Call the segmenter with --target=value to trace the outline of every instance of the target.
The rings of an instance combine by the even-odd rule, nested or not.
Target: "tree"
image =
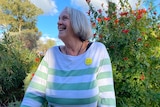
[[[31,29],[35,29],[35,31],[37,30],[36,25],[36,19],[38,15],[42,13],[42,11],[36,7],[36,6],[32,4],[27,0],[0,0],[0,9],[1,9],[0,13],[1,15],[0,20],[1,20],[0,24],[2,24],[9,27],[8,28],[8,29],[13,32],[21,32],[23,30],[28,29],[26,30]]]
[[[32,52],[27,49],[28,48],[23,48],[20,41],[12,39],[16,39],[6,33],[4,33],[4,37],[2,41],[0,43],[0,81],[0,106],[5,107],[9,102],[13,101],[18,100],[18,101],[22,99],[24,92],[23,87],[24,83],[23,81],[27,75],[27,73],[29,73],[34,63],[34,59],[36,58],[36,55]]]
[[[38,53],[42,53],[44,55],[47,50],[53,46],[57,44],[56,43],[55,41],[51,39],[47,39],[46,41],[39,40],[38,43],[37,51]]]
[[[19,36],[16,38],[22,41],[23,41],[27,48],[28,46],[30,50],[36,47],[36,42],[39,38],[41,35],[41,34],[36,26],[37,18],[38,15],[42,13],[42,10],[41,10],[31,3],[30,2],[29,0],[0,0],[0,25],[6,28],[8,33],[9,31],[10,33],[10,35],[17,36]],[[33,38],[33,40],[30,39]],[[29,41],[29,45],[28,43]]]
[[[34,62],[35,64],[34,59],[38,56],[32,51],[37,45],[36,43],[40,36],[41,36],[41,32],[39,32],[37,27],[36,26],[37,16],[43,12],[28,1],[30,0],[0,0],[0,25],[3,30],[8,33],[4,33],[3,36],[4,36],[0,42],[0,94],[0,106],[5,106],[10,102],[16,100],[21,100],[23,96],[24,92],[23,87],[24,83],[23,81],[27,75],[27,73],[32,72],[33,67],[33,65],[35,69]]]

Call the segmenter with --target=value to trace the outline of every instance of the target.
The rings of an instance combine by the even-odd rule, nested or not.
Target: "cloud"
[[[89,9],[87,4],[86,1],[87,0],[71,0],[71,3],[74,7],[74,5],[77,6],[81,7],[86,11]],[[91,5],[92,3],[93,7],[95,7],[97,10],[103,8],[101,7],[102,3],[103,3],[106,8],[108,6],[107,1],[108,0],[91,0]],[[133,9],[137,8],[136,7],[137,0],[128,0],[128,1]],[[110,0],[113,2],[119,6],[119,0]]]
[[[76,7],[79,6],[77,7],[82,7],[84,9],[88,9],[88,6],[85,0],[71,0],[71,5]]]
[[[57,7],[55,3],[55,1],[51,0],[30,0],[31,4],[32,3],[39,8],[41,8],[43,10],[44,14],[48,14],[53,15],[58,12]]]
[[[49,35],[51,34],[43,34],[41,38],[40,36],[40,40],[44,42],[44,43],[49,39],[54,40],[56,43],[56,45],[63,45],[64,43],[58,38],[53,38]]]

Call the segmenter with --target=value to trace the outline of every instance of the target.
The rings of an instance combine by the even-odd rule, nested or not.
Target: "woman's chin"
[[[66,37],[66,35],[58,34],[58,38],[62,40]]]

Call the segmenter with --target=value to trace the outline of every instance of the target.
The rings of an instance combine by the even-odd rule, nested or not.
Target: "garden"
[[[95,8],[90,0],[86,0],[89,8],[88,12],[86,13],[90,19],[93,30],[94,36],[93,41],[98,41],[104,43],[109,53],[111,59],[113,71],[116,99],[117,107],[160,107],[160,15],[157,10],[160,8],[160,4],[154,4],[154,2],[149,0],[145,1],[137,0],[136,8],[133,9],[127,0],[119,0],[118,5],[110,1],[106,1],[108,5],[107,6],[102,3],[100,9]],[[28,15],[32,14],[32,16],[23,17],[27,14],[17,17],[16,18],[14,12],[8,14],[8,11],[14,10],[6,6],[13,5],[13,4],[4,0],[0,0],[0,9],[4,11],[0,13],[9,18],[12,19],[12,24],[9,20],[7,23],[10,27],[4,30],[3,37],[0,41],[0,106],[5,107],[18,107],[24,95],[25,90],[33,76],[43,56],[38,54],[36,50],[37,44],[30,44],[33,43],[33,40],[36,41],[40,38],[40,33],[36,27],[33,23],[36,22],[35,17],[42,13],[41,11],[32,7],[35,13],[28,11]],[[21,6],[22,4],[19,0],[15,0],[17,4],[17,6]],[[3,19],[7,20],[7,18],[0,18],[0,24],[4,23]],[[24,18],[24,19],[21,23],[15,21],[19,20],[23,20],[20,18]],[[25,20],[28,18],[32,19],[32,22]],[[21,13],[25,13],[23,9],[21,9]],[[24,6],[20,8],[28,8],[23,5]],[[15,24],[20,25],[15,27]]]

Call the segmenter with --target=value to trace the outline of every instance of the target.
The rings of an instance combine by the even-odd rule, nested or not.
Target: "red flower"
[[[138,20],[142,18],[142,14],[138,15],[136,17],[137,21]]]
[[[127,16],[128,12],[123,12],[119,14],[122,16]]]
[[[122,23],[119,25],[123,27],[125,25]]]
[[[38,58],[35,58],[35,62],[40,62],[40,58],[36,57]]]
[[[34,73],[32,73],[32,78],[34,75]]]
[[[124,57],[123,60],[127,61],[128,59],[128,57]]]
[[[147,44],[144,44],[145,47],[149,47],[149,44],[145,43]]]
[[[106,21],[109,21],[111,19],[108,17],[104,17],[105,22]]]
[[[95,22],[92,22],[92,26],[93,28],[97,25],[96,24]]]
[[[140,79],[140,80],[144,80],[145,78],[144,74],[141,74]]]
[[[144,9],[139,9],[138,12],[139,15],[142,14],[146,13],[146,10]]]
[[[151,11],[151,8],[148,8],[148,11]]]
[[[152,14],[156,15],[158,13],[155,12]]]
[[[111,45],[110,48],[113,49],[114,47],[114,45]]]
[[[113,22],[116,24],[118,24],[119,20],[117,19]]]
[[[147,33],[143,32],[140,34],[144,35]]]
[[[158,27],[159,30],[160,28],[160,24],[156,27]]]
[[[95,38],[96,37],[96,33],[94,33],[93,37]]]
[[[138,42],[142,41],[142,38],[138,38],[137,40]]]
[[[86,0],[87,3],[90,3],[90,0]]]
[[[144,9],[140,9],[136,12],[138,13],[135,13],[136,17],[137,20],[141,19],[146,12],[146,10]]]
[[[96,11],[100,12],[98,13],[102,13],[102,10],[100,9]]]
[[[121,31],[124,32],[122,33],[128,34],[129,30],[125,29]]]
[[[101,18],[97,18],[98,22],[101,22],[103,20]]]
[[[90,17],[90,9],[87,13]]]
[[[99,38],[102,39],[103,37],[102,33],[101,35],[100,33]]]
[[[31,81],[34,76],[34,74],[33,72],[30,79]]]

